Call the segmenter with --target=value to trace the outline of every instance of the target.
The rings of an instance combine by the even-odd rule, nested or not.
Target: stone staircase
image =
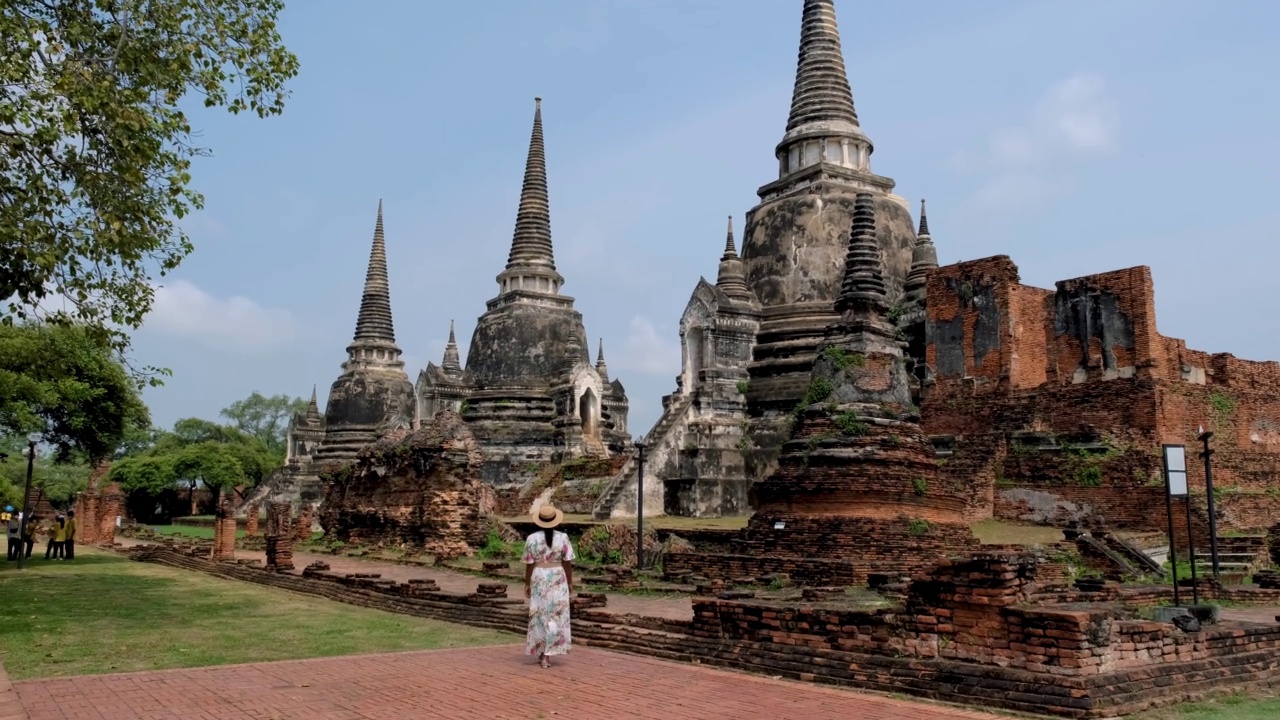
[[[1219,570],[1223,573],[1242,573],[1248,575],[1268,564],[1268,548],[1266,535],[1241,535],[1243,536],[1219,537],[1218,544]],[[1212,556],[1208,543],[1197,543],[1195,555],[1198,569],[1202,572],[1210,572],[1212,568]]]
[[[1162,564],[1151,557],[1134,544],[1122,538],[1109,534],[1102,540],[1112,552],[1126,560],[1130,565],[1143,572],[1163,578],[1168,576]]]
[[[1136,579],[1144,573],[1124,556],[1113,549],[1109,543],[1089,535],[1082,535],[1076,539],[1076,545],[1082,555],[1089,556],[1107,563],[1111,566],[1112,573],[1131,579]]]
[[[593,518],[600,521],[607,520],[611,517],[613,509],[618,500],[629,485],[629,481],[637,469],[636,456],[632,455],[603,491],[593,507]],[[693,401],[693,394],[676,396],[645,438],[647,455],[654,449],[667,442],[671,430],[685,414]]]

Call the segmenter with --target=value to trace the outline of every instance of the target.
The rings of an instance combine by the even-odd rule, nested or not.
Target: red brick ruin
[[[107,477],[111,464],[105,461],[96,465],[91,472],[85,490],[77,496],[75,506],[77,521],[77,542],[86,545],[97,544],[111,546],[114,542],[117,520],[123,516],[125,507],[125,497],[119,486],[114,483],[109,483],[103,488],[102,483]]]
[[[933,374],[922,403],[923,424],[948,472],[976,493],[967,513],[970,519],[995,518],[1060,525],[1099,514],[1113,527],[1159,531],[1165,529],[1164,498],[1160,445],[1186,444],[1194,523],[1200,535],[1207,531],[1203,467],[1196,438],[1198,427],[1213,431],[1214,484],[1222,490],[1217,503],[1220,531],[1263,530],[1280,521],[1280,498],[1274,491],[1280,455],[1280,363],[1255,362],[1188,349],[1184,341],[1162,336],[1156,330],[1153,284],[1149,268],[1138,267],[1058,282],[1054,291],[1021,285],[1016,265],[1005,255],[940,268],[929,273],[927,295],[931,338],[926,361]],[[1184,543],[1185,514],[1175,522],[1176,532]]]
[[[231,501],[224,493],[216,509],[214,525],[214,538],[211,556],[213,560],[230,560],[235,558],[235,546],[237,527],[234,511]]]
[[[480,472],[483,459],[474,436],[456,413],[443,411],[422,429],[401,438],[387,438],[365,448],[355,463],[329,472],[322,522],[329,535],[345,542],[405,544],[446,559],[471,554],[476,543],[483,543],[485,533],[479,512],[483,496]]]
[[[276,572],[288,572],[294,568],[292,556],[293,552],[294,532],[292,526],[292,505],[287,502],[268,501],[267,506],[265,540],[266,568]]]
[[[255,503],[250,503],[245,508],[246,519],[245,524],[246,537],[254,537],[258,536],[260,517],[260,507]]]

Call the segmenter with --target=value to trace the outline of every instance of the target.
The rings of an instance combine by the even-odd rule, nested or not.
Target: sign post
[[[1185,457],[1185,445],[1162,445],[1164,474],[1166,487],[1166,503],[1168,527],[1169,550],[1175,606],[1181,606],[1181,602],[1178,579],[1177,553],[1172,506],[1173,497],[1187,498],[1188,490]],[[1194,556],[1192,552],[1191,561],[1194,575]],[[1190,532],[1188,536],[1190,546]]]

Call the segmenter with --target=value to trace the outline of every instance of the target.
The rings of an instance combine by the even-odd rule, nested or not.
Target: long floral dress
[[[569,652],[571,643],[570,618],[570,594],[568,580],[563,569],[558,567],[535,567],[532,571],[526,651],[529,655],[560,655]],[[574,551],[567,535],[561,532],[554,532],[551,547],[547,547],[543,531],[537,531],[527,538],[523,558],[525,564],[571,561],[575,559]]]

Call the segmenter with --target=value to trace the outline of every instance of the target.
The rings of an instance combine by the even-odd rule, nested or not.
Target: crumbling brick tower
[[[279,572],[287,572],[293,569],[292,555],[293,539],[291,518],[292,514],[292,505],[288,502],[271,501],[267,505],[267,523],[265,539],[267,569]]]
[[[888,309],[875,234],[875,205],[870,194],[857,195],[841,293],[836,305],[841,321],[829,329],[814,364],[808,393],[796,409],[792,438],[783,445],[778,471],[752,489],[756,511],[734,549],[745,554],[787,557],[801,563],[812,557],[853,563],[852,577],[862,580],[869,571],[917,572],[959,551],[977,548],[964,518],[966,489],[940,474],[913,407],[901,340],[885,316]]]
[[[214,528],[214,541],[212,551],[212,559],[216,561],[234,559],[235,553],[235,543],[237,528],[236,520],[230,499],[224,494],[217,507]]]

